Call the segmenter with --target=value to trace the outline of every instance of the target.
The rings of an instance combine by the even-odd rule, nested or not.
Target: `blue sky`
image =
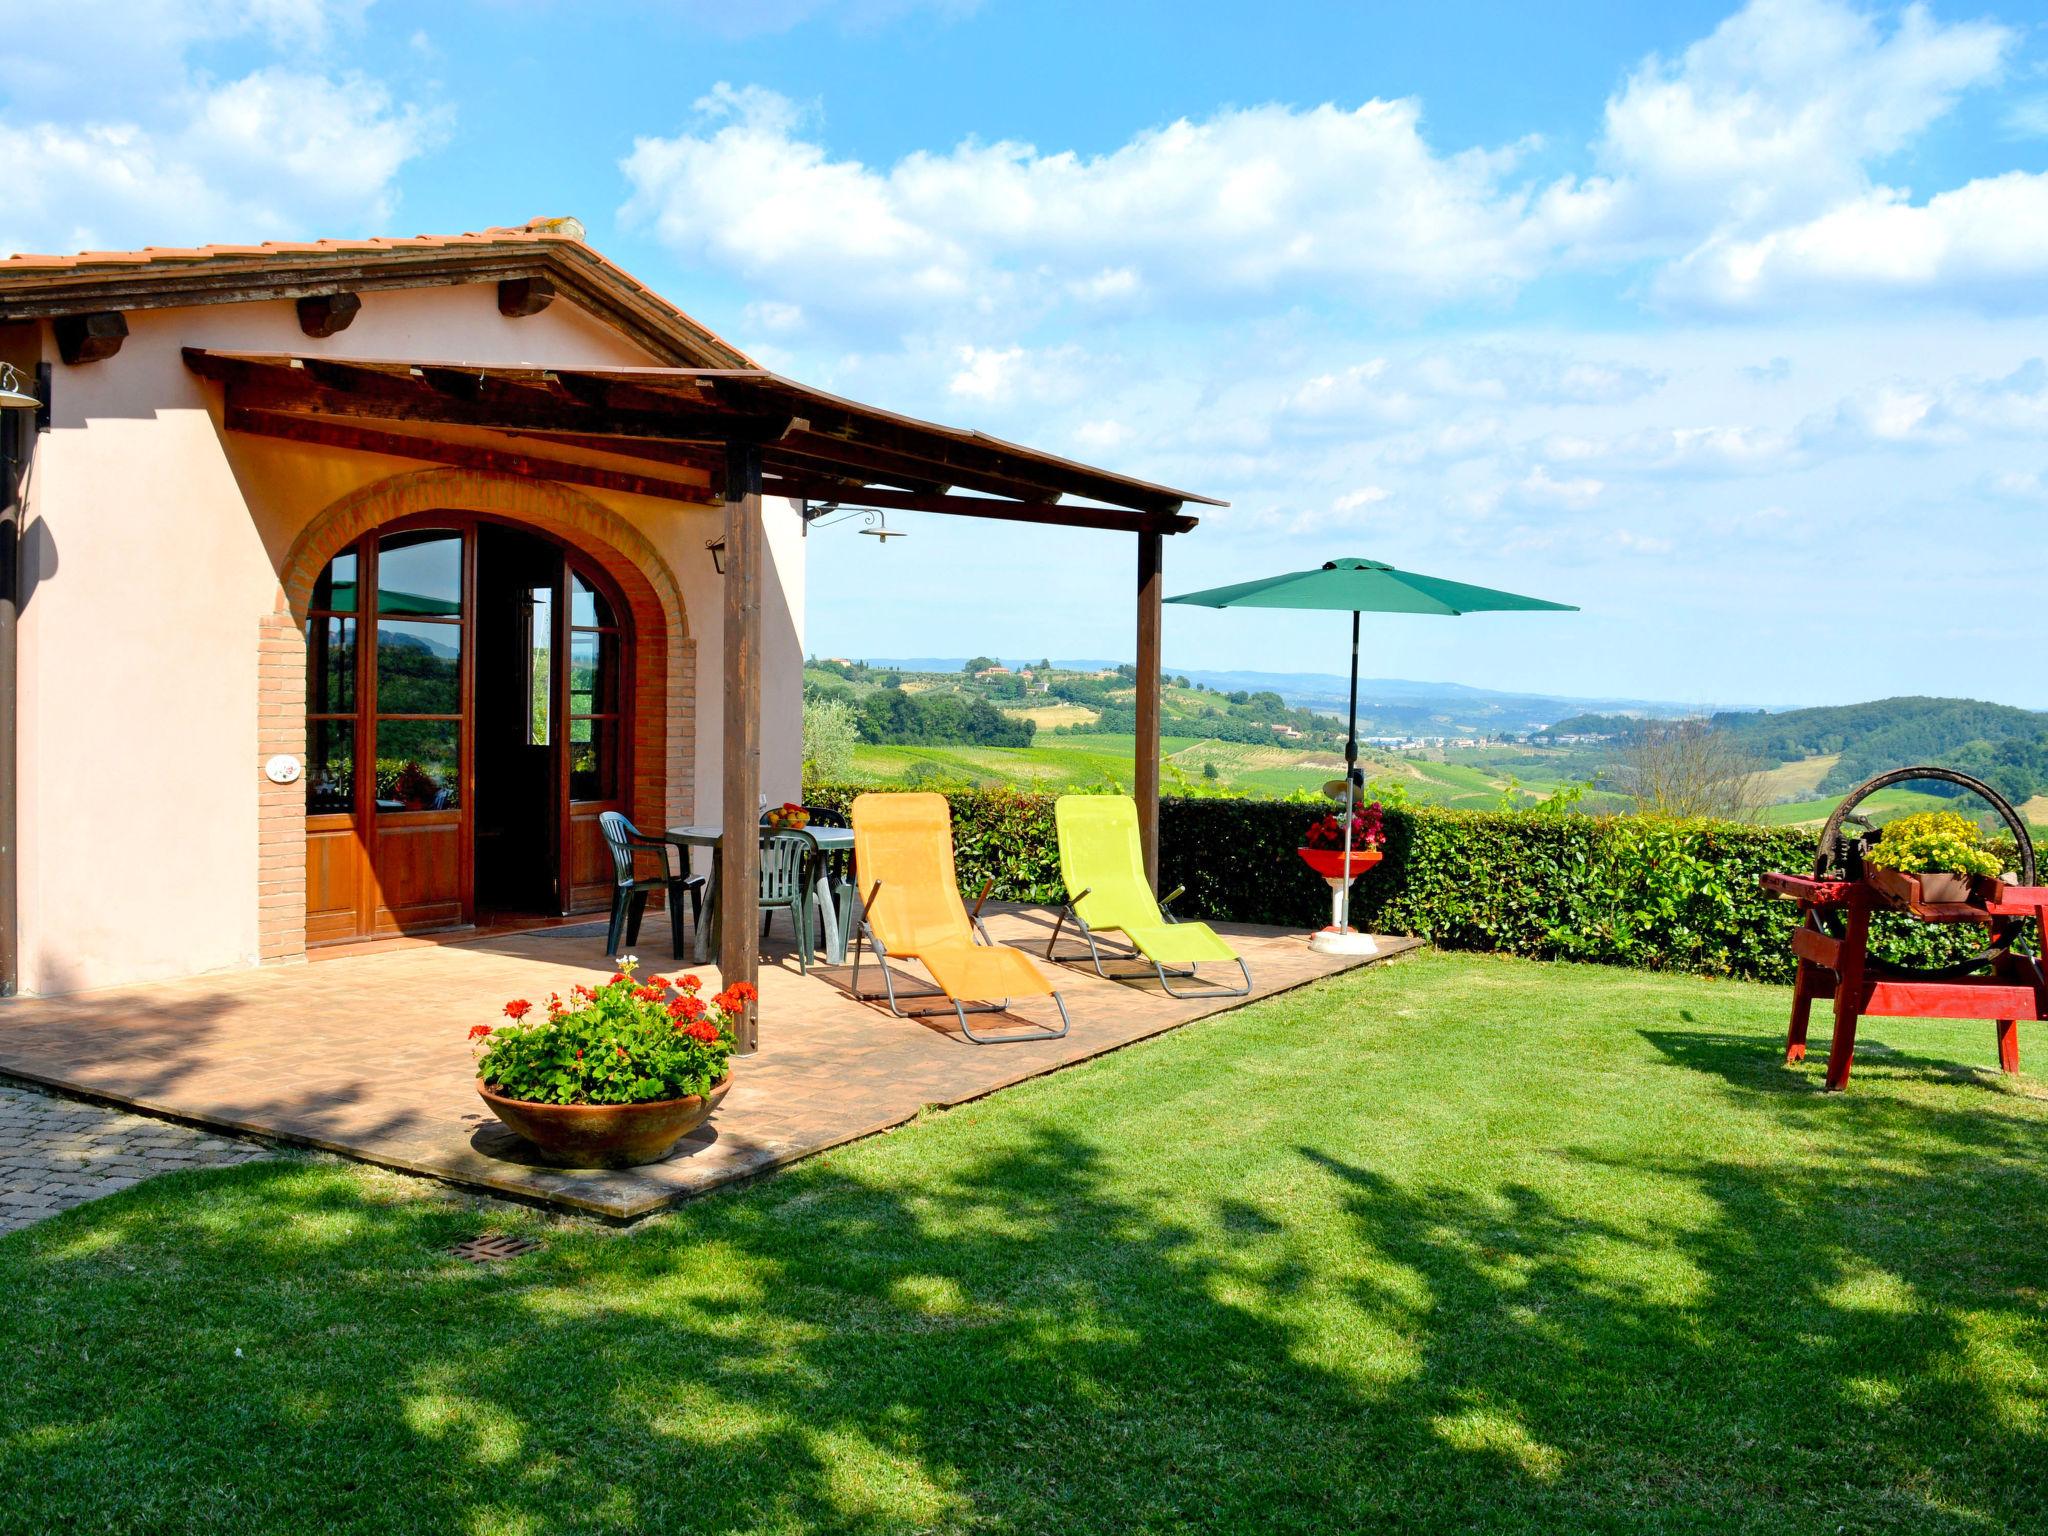
[[[0,251],[468,229],[574,213],[600,248],[774,368],[881,404],[984,429],[1229,499],[1193,536],[1168,542],[1170,591],[1358,554],[1581,604],[1581,615],[1371,622],[1369,671],[1506,688],[1722,702],[1830,702],[1900,692],[1968,693],[2048,707],[2041,529],[2048,489],[2048,45],[2042,8],[1756,0],[1750,4],[1024,4],[1017,0],[780,0],[577,5],[565,0],[74,0],[5,10],[11,46],[0,58]],[[810,640],[823,654],[1129,654],[1129,540],[898,516],[915,536],[881,547],[843,527],[812,539]],[[1318,617],[1167,611],[1170,665],[1334,671],[1342,624]]]

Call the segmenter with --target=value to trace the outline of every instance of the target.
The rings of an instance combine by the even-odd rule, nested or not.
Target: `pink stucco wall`
[[[212,412],[216,391],[184,368],[179,349],[188,345],[327,355],[538,364],[643,364],[651,360],[619,335],[563,300],[537,316],[511,321],[497,314],[494,284],[367,294],[350,329],[323,342],[304,337],[289,301],[130,313],[130,337],[112,360],[54,370],[52,428],[39,439],[26,498],[20,676],[22,988],[43,994],[252,965],[257,957],[257,631],[278,600],[278,568],[302,528],[332,500],[415,463],[221,433]],[[722,526],[721,510],[587,491],[643,532],[669,566],[682,593],[698,663],[696,801],[701,818],[718,814],[722,660],[719,581],[703,546]],[[794,797],[800,785],[803,550],[795,513],[778,501],[766,513],[773,571],[764,595],[763,781],[771,797]]]

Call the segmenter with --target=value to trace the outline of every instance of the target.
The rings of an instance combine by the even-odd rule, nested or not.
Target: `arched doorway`
[[[470,511],[426,511],[376,525],[333,554],[315,578],[306,607],[306,943],[317,944],[591,909],[602,901],[611,877],[596,817],[605,810],[627,810],[633,787],[635,632],[632,610],[607,573],[581,551],[535,527]]]

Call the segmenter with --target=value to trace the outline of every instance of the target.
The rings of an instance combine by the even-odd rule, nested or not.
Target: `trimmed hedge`
[[[1464,811],[1422,807],[1386,810],[1387,856],[1354,889],[1354,921],[1375,932],[1417,934],[1442,947],[1781,981],[1792,975],[1789,935],[1797,910],[1760,892],[1756,878],[1769,870],[1807,871],[1813,863],[1815,831],[1633,816]],[[1162,890],[1185,886],[1178,914],[1312,930],[1328,921],[1328,888],[1300,863],[1294,851],[1314,808],[1300,803],[1205,797],[1164,797],[1161,804]],[[973,893],[989,878],[1000,898],[1051,903],[1062,899],[1050,795],[995,788],[950,791],[962,888]],[[1980,931],[1883,920],[1879,951],[1896,959],[1930,964],[1974,949]],[[806,801],[844,809],[862,789],[857,786],[811,786]]]

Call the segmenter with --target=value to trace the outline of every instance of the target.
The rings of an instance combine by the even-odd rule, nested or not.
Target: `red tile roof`
[[[111,309],[152,308],[301,296],[311,293],[548,275],[565,295],[618,326],[667,362],[689,366],[749,367],[752,360],[583,242],[583,227],[573,219],[540,219],[522,225],[451,235],[426,235],[84,252],[71,255],[23,254],[0,260],[0,322]]]

